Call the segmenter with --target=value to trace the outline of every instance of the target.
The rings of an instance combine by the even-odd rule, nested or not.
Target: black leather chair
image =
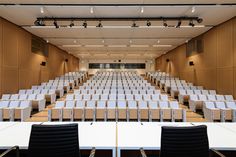
[[[31,157],[54,157],[52,156],[59,157],[81,157],[80,152],[79,145],[78,128],[78,124],[66,124],[64,125],[32,125],[32,127],[29,144],[28,151],[28,156]],[[90,154],[90,157],[93,157],[95,154],[95,150],[94,147]],[[3,154],[6,155],[6,153]]]
[[[210,156],[210,152],[208,139],[207,130],[207,126],[203,125],[199,125],[201,126],[180,127],[163,126],[162,129],[161,138],[161,142],[160,157],[208,157]],[[221,157],[225,156],[219,152],[215,151],[217,150],[211,150],[215,153]],[[146,155],[143,149],[139,149],[141,150],[141,156],[145,157]]]

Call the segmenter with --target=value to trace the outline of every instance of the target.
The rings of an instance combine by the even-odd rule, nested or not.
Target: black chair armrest
[[[96,150],[95,147],[93,147],[90,153],[89,157],[94,157],[95,155]]]
[[[147,157],[147,156],[143,148],[140,148],[140,152],[142,157]]]
[[[16,146],[12,147],[9,149],[5,151],[1,154],[0,153],[0,157],[3,157],[9,153],[14,150],[16,150],[16,157],[17,157],[21,156],[19,154],[19,146]]]
[[[227,157],[221,153],[220,152],[216,150],[211,148],[210,150],[216,154],[220,157]]]

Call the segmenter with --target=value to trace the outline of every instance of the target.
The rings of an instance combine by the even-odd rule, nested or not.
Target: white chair
[[[160,95],[158,94],[153,94],[152,96],[151,94],[152,100],[153,101],[159,101],[160,99]]]
[[[189,107],[191,111],[196,112],[197,109],[202,109],[203,103],[203,101],[206,101],[206,96],[207,95],[190,95],[189,102]],[[200,97],[205,97],[205,98],[201,99]]]
[[[216,101],[225,101],[224,95],[216,95]]]
[[[126,94],[126,100],[129,101],[134,100],[134,99],[133,95],[129,94]]]
[[[125,100],[118,100],[117,103],[117,118],[120,120],[127,120],[127,105]]]
[[[87,101],[85,109],[85,120],[91,120],[95,121],[95,113],[96,101],[92,100],[88,101]]]
[[[226,101],[234,101],[234,99],[232,95],[226,95],[224,96]]]
[[[78,101],[82,101],[83,99],[83,95],[81,94],[75,94],[74,97],[75,100]]]
[[[134,97],[136,101],[142,101],[142,95],[139,94],[135,94]]]
[[[67,101],[72,100],[74,100],[74,94],[67,94],[66,99]]]
[[[158,101],[150,101],[148,102],[149,108],[149,121],[158,120],[160,120],[160,110],[159,106]]]
[[[87,101],[91,100],[91,95],[89,94],[84,94],[83,96],[83,100]]]
[[[74,118],[75,120],[79,120],[83,121],[84,119],[84,112],[86,111],[84,111],[86,103],[86,101],[82,100],[77,100],[76,103],[73,113]]]
[[[56,103],[54,107],[50,110],[48,110],[49,114],[48,112],[49,118],[48,116],[50,122],[52,120],[57,120],[62,121],[63,117],[63,113],[62,113],[63,111],[62,110],[65,105],[65,101],[56,101]]]
[[[149,112],[148,105],[147,101],[138,101],[138,119],[141,120],[149,120]]]
[[[210,101],[216,101],[216,99],[215,95],[207,95],[207,100]]]
[[[208,121],[213,122],[215,120],[221,120],[221,118],[220,109],[217,109],[214,104],[214,102],[210,101],[205,101],[203,107],[204,116]]]
[[[102,94],[101,96],[101,100],[106,101],[109,99],[109,94]]]
[[[209,93],[209,91],[207,90],[203,90],[201,91],[203,95],[208,95]]]
[[[143,96],[143,100],[146,101],[151,101],[152,99],[151,100],[151,95],[149,94],[144,94]]]
[[[14,119],[20,119],[21,121],[25,121],[30,118],[31,113],[32,109],[32,105],[31,101],[25,100],[23,101],[21,101],[19,105],[19,106],[14,108]]]
[[[228,120],[232,121],[233,120],[232,111],[230,108],[226,108],[225,102],[221,101],[216,101],[215,104],[216,108],[220,109],[221,122],[226,122],[224,121]]]
[[[116,120],[117,119],[116,116],[116,101],[114,100],[108,100],[107,103],[107,118],[106,116],[107,120]]]
[[[171,101],[169,102],[169,106],[171,109],[171,113],[172,121],[179,120],[184,121],[182,122],[186,122],[186,110],[179,108],[179,105],[177,101]]]
[[[93,94],[92,96],[92,100],[98,101],[99,99],[100,101],[100,95],[98,94]]]
[[[109,100],[117,100],[117,95],[115,94],[110,94],[109,96]]]
[[[73,117],[73,112],[75,105],[75,101],[73,100],[67,100],[65,103],[65,107],[63,109],[63,119],[67,120],[70,119],[68,120],[73,121],[73,119],[74,115]]]
[[[168,101],[168,95],[164,94],[160,94],[160,100],[163,101]]]
[[[12,94],[10,98],[10,100],[19,100],[19,94]]]
[[[160,116],[160,121],[167,120],[171,120],[171,109],[169,107],[168,101],[159,101],[160,113],[161,113]]]
[[[132,120],[138,120],[138,113],[137,102],[133,100],[129,100],[128,102],[127,100],[128,108],[128,113],[129,117],[128,115],[129,118],[127,119]]]
[[[101,101],[97,101],[96,116],[96,120],[106,120],[106,101],[100,100]]]
[[[118,100],[125,100],[125,94],[118,94]]]
[[[28,89],[28,91],[27,89],[25,94],[33,94],[34,91],[32,89]]]
[[[212,95],[216,95],[216,91],[214,90],[209,90],[209,94]]]
[[[74,94],[82,94],[80,89],[74,89]]]
[[[11,94],[3,94],[1,100],[10,100]]]
[[[4,108],[8,108],[9,106],[10,101],[5,100],[1,100],[3,101],[0,101],[0,121],[3,121],[3,110]]]
[[[201,90],[194,90],[194,94],[199,95],[201,94]]]
[[[26,90],[22,90],[24,89],[18,91],[20,92],[17,94],[26,94]]]

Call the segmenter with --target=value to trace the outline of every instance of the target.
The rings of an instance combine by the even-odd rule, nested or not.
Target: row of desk
[[[90,149],[94,147],[98,150],[108,150],[112,151],[112,157],[120,157],[123,150],[139,150],[142,146],[146,150],[160,150],[161,132],[161,126],[185,126],[202,125],[207,125],[208,130],[209,146],[217,150],[236,151],[236,123],[185,123],[181,122],[177,123],[169,122],[106,122],[78,122],[79,128],[79,141],[80,149],[85,150]],[[28,146],[32,124],[65,124],[71,122],[42,122],[44,123],[36,122],[0,122],[0,150],[11,148],[13,146],[17,145],[23,150],[28,148]]]

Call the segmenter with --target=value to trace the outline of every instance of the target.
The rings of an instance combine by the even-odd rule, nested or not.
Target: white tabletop
[[[10,127],[19,123],[15,122],[0,122],[0,131],[1,131]]]
[[[218,150],[231,150],[235,151],[236,149],[236,132],[232,131],[232,127],[230,130],[229,127],[230,126],[234,126],[235,129],[235,124],[229,125],[225,123],[192,123],[195,125],[207,125],[208,136],[209,142],[209,147]]]
[[[4,129],[0,130],[0,148],[3,149],[7,149],[12,147],[16,145],[17,145],[21,148],[19,149],[27,149],[28,147],[30,135],[31,130],[31,126],[34,124],[39,124],[42,122],[26,122],[22,123],[18,122],[18,123],[13,122],[12,125],[9,123],[4,124],[10,126]]]
[[[164,126],[191,126],[191,124],[189,123],[180,123],[164,122],[166,123],[155,122],[149,123],[151,122],[142,122],[144,123],[136,122],[128,122],[130,123],[124,122],[119,122],[118,125],[118,149],[137,149],[141,148],[153,150],[159,150],[160,148],[161,134],[161,127]]]
[[[228,122],[230,123],[217,123],[217,125],[218,125],[229,130],[234,131],[232,132],[236,133],[236,123],[232,123]]]

